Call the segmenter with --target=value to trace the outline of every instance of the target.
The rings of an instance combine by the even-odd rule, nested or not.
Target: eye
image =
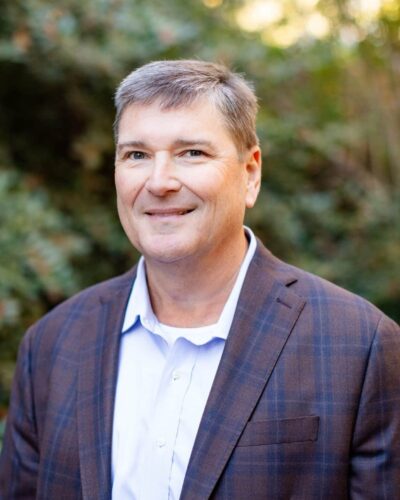
[[[129,159],[136,160],[141,160],[145,158],[146,158],[146,153],[139,151],[131,151],[133,152],[129,152],[127,156],[128,156]]]
[[[190,157],[200,157],[205,155],[205,153],[203,151],[195,149],[190,149],[185,152],[185,156],[186,155]]]

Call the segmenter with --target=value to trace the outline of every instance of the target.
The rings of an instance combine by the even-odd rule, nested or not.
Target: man
[[[1,462],[0,498],[78,499],[295,499],[400,499],[400,329],[371,304],[325,281],[277,260],[243,225],[244,211],[255,203],[260,185],[261,156],[255,131],[256,98],[245,80],[219,65],[198,61],[166,61],[152,63],[132,72],[121,84],[116,95],[116,160],[115,177],[119,217],[129,240],[143,255],[137,267],[126,274],[82,292],[53,310],[29,330],[21,346]]]

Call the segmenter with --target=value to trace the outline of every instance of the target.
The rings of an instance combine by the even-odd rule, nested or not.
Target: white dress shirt
[[[176,328],[159,323],[153,312],[149,298],[143,256],[139,261],[137,274],[127,306],[122,332],[114,414],[112,445],[112,500],[178,500],[182,487],[191,452],[206,403],[232,322],[241,288],[249,265],[256,249],[256,240],[250,229],[245,228],[250,241],[249,248],[243,261],[234,286],[217,323],[200,328]]]

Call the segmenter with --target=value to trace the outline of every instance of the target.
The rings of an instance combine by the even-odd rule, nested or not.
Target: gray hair
[[[114,132],[117,140],[120,120],[124,111],[129,105],[137,103],[144,104],[151,104],[159,100],[161,109],[171,109],[190,105],[197,99],[205,96],[212,100],[221,113],[226,125],[240,153],[258,144],[256,129],[257,100],[251,84],[241,75],[233,72],[223,65],[197,60],[167,60],[151,62],[131,72],[118,86],[115,97],[116,115],[114,126]]]

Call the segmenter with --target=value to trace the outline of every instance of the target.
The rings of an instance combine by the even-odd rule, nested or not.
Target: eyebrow
[[[142,141],[128,141],[126,142],[118,143],[117,146],[117,151],[119,151],[123,149],[128,147],[132,147],[140,149],[146,149],[147,147],[146,143]]]
[[[201,139],[187,139],[179,138],[173,142],[173,147],[184,147],[203,146],[211,148],[214,146],[210,141]],[[143,141],[138,140],[128,141],[117,144],[117,151],[121,151],[123,149],[128,147],[140,149],[145,149],[149,148],[149,145]]]
[[[196,139],[187,140],[178,138],[174,143],[174,146],[180,147],[201,146],[205,146],[210,148],[214,147],[211,141],[200,139],[196,140]]]

